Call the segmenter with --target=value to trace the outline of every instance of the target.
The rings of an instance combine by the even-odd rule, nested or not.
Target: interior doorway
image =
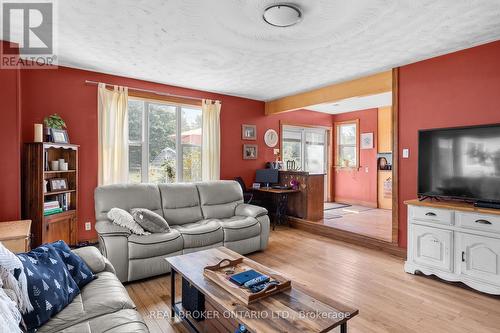
[[[388,242],[392,242],[392,167],[393,161],[392,154],[393,150],[392,139],[393,134],[391,96],[390,92],[380,106],[374,103],[379,103],[375,98],[372,107],[353,110],[349,109],[333,115],[334,123],[334,166],[335,170],[333,174],[334,200],[325,205],[323,225]]]

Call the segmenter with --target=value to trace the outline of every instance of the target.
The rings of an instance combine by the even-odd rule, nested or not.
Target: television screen
[[[477,201],[500,202],[500,124],[490,126],[480,126],[464,128],[455,128],[419,131],[419,139],[418,192],[419,196],[434,196]]]

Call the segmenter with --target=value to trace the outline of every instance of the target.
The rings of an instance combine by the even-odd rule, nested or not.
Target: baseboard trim
[[[376,250],[382,251],[406,260],[407,254],[406,248],[401,248],[395,243],[388,242],[342,230],[323,225],[317,222],[309,221],[293,217],[288,217],[289,222],[291,227],[318,235],[338,240]]]
[[[378,208],[378,204],[377,202],[365,201],[352,199],[340,197],[336,197],[335,196],[334,201],[340,203],[344,203],[352,205],[359,205],[368,207],[373,208]]]

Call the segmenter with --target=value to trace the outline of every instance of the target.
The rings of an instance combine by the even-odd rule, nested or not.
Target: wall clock
[[[269,129],[265,132],[264,139],[265,143],[267,146],[272,148],[276,146],[278,142],[278,133],[273,129]]]

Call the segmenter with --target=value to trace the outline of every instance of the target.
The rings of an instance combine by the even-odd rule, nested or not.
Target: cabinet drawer
[[[477,230],[485,231],[489,232],[500,233],[500,216],[475,213],[456,212],[456,224],[463,228]]]
[[[450,210],[441,209],[430,207],[410,206],[410,219],[417,220],[447,225],[452,225],[453,223],[454,212]]]

